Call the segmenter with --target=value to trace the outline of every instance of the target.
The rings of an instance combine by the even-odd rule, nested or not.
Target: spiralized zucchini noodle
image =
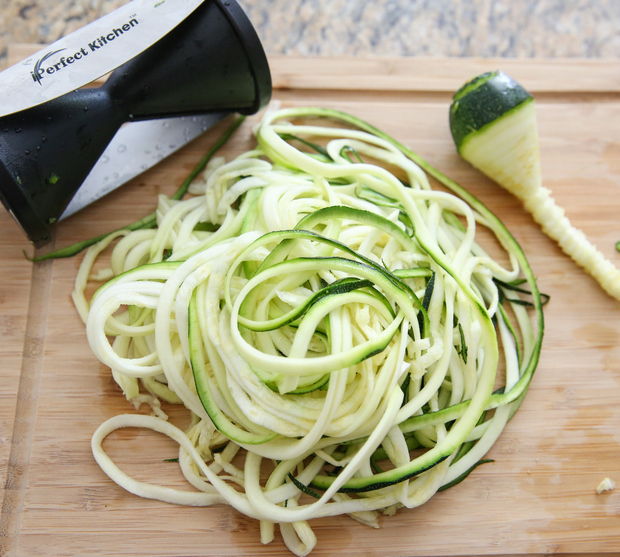
[[[260,522],[261,542],[272,541],[277,523],[286,546],[296,555],[307,555],[317,543],[309,519],[345,514],[368,526],[378,527],[378,516],[421,505],[438,491],[456,484],[480,463],[522,401],[537,365],[543,333],[541,297],[525,255],[505,227],[483,204],[395,140],[354,116],[325,108],[293,108],[266,112],[256,131],[257,147],[228,162],[213,158],[203,177],[192,185],[193,197],[179,202],[160,195],[156,230],[119,231],[88,250],[77,277],[74,300],[86,324],[91,351],[109,368],[129,401],[151,404],[153,414],[122,414],[102,423],[91,440],[95,459],[111,479],[133,494],[178,504],[197,505],[227,504]],[[149,428],[178,442],[180,469],[195,491],[189,492],[134,480],[119,469],[101,445],[110,432],[125,427]],[[107,279],[88,303],[84,293],[95,259],[112,241],[120,237],[110,256],[110,268],[95,279]],[[169,422],[161,402],[184,405],[191,414],[191,426],[184,431]],[[487,228],[503,251],[502,264],[492,258],[476,239],[477,228]],[[433,190],[428,175],[447,187]]]

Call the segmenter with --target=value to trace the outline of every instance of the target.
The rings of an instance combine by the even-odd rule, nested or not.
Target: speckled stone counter
[[[376,0],[369,2],[362,0],[239,0],[255,25],[268,54],[382,56],[579,57],[620,57],[620,0]],[[5,66],[7,45],[12,42],[49,43],[125,3],[125,0],[0,0],[0,68]]]

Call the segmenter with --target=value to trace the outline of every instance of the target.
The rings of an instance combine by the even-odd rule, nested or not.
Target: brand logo
[[[91,53],[95,52],[109,44],[126,33],[139,24],[135,15],[131,15],[128,22],[93,40],[70,55],[61,57],[56,63],[44,65],[45,62],[55,55],[68,49],[65,48],[56,50],[46,54],[36,62],[33,69],[30,73],[34,82],[42,86],[42,80],[49,75],[52,75],[62,70],[83,59]]]

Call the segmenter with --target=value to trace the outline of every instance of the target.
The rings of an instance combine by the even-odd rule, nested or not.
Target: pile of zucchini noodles
[[[344,514],[375,528],[380,515],[421,505],[438,491],[459,482],[482,460],[522,401],[536,367],[543,334],[541,295],[521,249],[502,223],[477,200],[398,142],[354,116],[328,109],[294,108],[267,112],[256,130],[257,147],[227,163],[213,158],[203,178],[192,185],[193,197],[179,202],[160,195],[156,229],[117,232],[89,249],[77,277],[74,300],[87,326],[87,337],[95,355],[108,367],[130,402],[151,404],[152,414],[122,414],[102,423],[91,441],[95,459],[110,478],[133,494],[174,503],[200,506],[225,503],[260,522],[261,542],[271,542],[277,522],[286,546],[297,555],[307,555],[317,543],[308,519]],[[108,433],[123,427],[149,428],[178,441],[180,469],[196,491],[184,491],[134,480],[119,469],[101,447]],[[109,279],[87,303],[84,292],[95,260],[111,241],[121,236],[110,257],[110,267],[95,279]],[[476,226],[489,228],[507,255],[503,265],[492,259],[476,241]],[[160,401],[182,404],[191,412],[191,425],[185,432],[168,422]],[[430,189],[429,174],[453,192]]]

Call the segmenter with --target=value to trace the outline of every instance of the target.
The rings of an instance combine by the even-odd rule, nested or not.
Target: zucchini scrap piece
[[[550,190],[542,186],[539,145],[534,98],[516,81],[500,71],[482,73],[468,82],[455,93],[450,110],[450,129],[459,154],[482,172],[521,200],[545,233],[559,244],[561,249],[598,281],[602,288],[611,296],[620,300],[620,272],[587,238],[585,234],[571,224],[563,209],[557,205]]]

